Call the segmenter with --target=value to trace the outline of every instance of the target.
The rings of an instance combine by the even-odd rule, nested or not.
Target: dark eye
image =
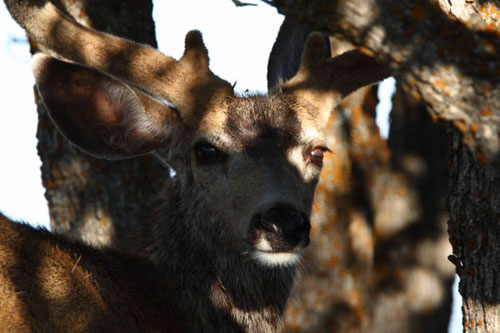
[[[330,151],[328,148],[324,147],[317,146],[312,149],[309,154],[308,158],[308,162],[312,163],[318,167],[322,167],[323,163],[324,155],[326,151]]]
[[[213,163],[223,161],[225,154],[216,149],[215,147],[208,143],[203,142],[201,143],[197,143],[194,147],[196,158],[199,164],[204,165]]]

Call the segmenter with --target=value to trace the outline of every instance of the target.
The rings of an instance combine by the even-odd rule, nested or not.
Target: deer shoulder
[[[0,214],[0,330],[16,332],[33,331],[73,332],[88,331],[162,331],[166,328],[182,333],[183,313],[174,298],[166,296],[167,302],[158,296],[158,290],[168,294],[170,289],[162,280],[158,279],[159,274],[154,266],[139,258],[103,249],[96,249],[85,244],[67,240],[63,237],[55,235],[43,229],[37,229],[22,223],[14,223]]]

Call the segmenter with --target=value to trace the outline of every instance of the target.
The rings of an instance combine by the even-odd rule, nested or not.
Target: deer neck
[[[161,208],[156,221],[152,221],[150,230],[145,233],[145,243],[146,255],[155,262],[176,295],[181,301],[191,318],[200,318],[193,321],[195,331],[211,330],[206,326],[213,326],[215,332],[219,327],[232,327],[234,331],[263,332],[276,332],[281,328],[281,318],[295,277],[296,267],[265,267],[251,259],[247,254],[229,245],[217,217],[198,196],[196,189],[181,189],[177,183],[167,187],[169,201]],[[189,198],[190,207],[184,207],[186,200],[182,198]]]

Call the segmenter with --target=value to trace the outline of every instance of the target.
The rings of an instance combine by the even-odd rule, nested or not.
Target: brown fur
[[[281,328],[281,318],[295,277],[296,263],[309,240],[309,215],[322,163],[311,163],[311,151],[324,151],[323,132],[329,113],[344,96],[357,88],[384,78],[389,71],[358,51],[327,60],[323,35],[314,32],[308,39],[298,74],[267,95],[237,97],[228,83],[210,72],[207,52],[199,31],[187,34],[185,55],[177,61],[151,48],[82,27],[59,12],[50,2],[38,0],[26,1],[5,0],[10,12],[34,39],[71,63],[40,55],[34,60],[34,72],[38,89],[51,117],[64,135],[83,150],[95,156],[109,158],[126,158],[156,150],[177,172],[176,180],[167,183],[152,218],[142,223],[132,256],[69,242],[60,237],[0,218],[0,303],[0,330],[85,331],[176,331],[275,332]],[[154,97],[166,99],[167,104],[156,101]]]
[[[170,291],[162,279],[158,279],[159,274],[155,266],[135,257],[106,250],[97,250],[86,245],[68,241],[41,229],[35,229],[27,225],[12,222],[0,214],[0,332],[70,332],[93,331],[122,332],[163,331],[167,330],[182,332],[183,313],[173,297],[168,297]]]

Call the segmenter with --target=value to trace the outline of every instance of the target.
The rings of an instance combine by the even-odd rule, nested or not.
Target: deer
[[[323,34],[314,31],[307,37],[297,73],[289,80],[281,80],[266,94],[236,94],[230,83],[211,73],[207,51],[200,31],[191,31],[185,36],[185,52],[178,61],[153,48],[82,26],[47,0],[5,0],[9,13],[45,51],[34,56],[33,69],[37,89],[52,120],[63,136],[84,152],[99,158],[118,160],[145,154],[156,154],[176,171],[176,175],[158,195],[158,204],[150,219],[141,222],[141,230],[135,233],[135,249],[129,252],[94,247],[0,216],[0,331],[142,331],[197,332],[280,332],[287,300],[296,277],[298,264],[310,241],[310,218],[316,185],[319,180],[324,154],[336,148],[325,146],[324,135],[329,116],[342,99],[358,88],[378,82],[391,74],[387,66],[355,49],[331,58]]]

